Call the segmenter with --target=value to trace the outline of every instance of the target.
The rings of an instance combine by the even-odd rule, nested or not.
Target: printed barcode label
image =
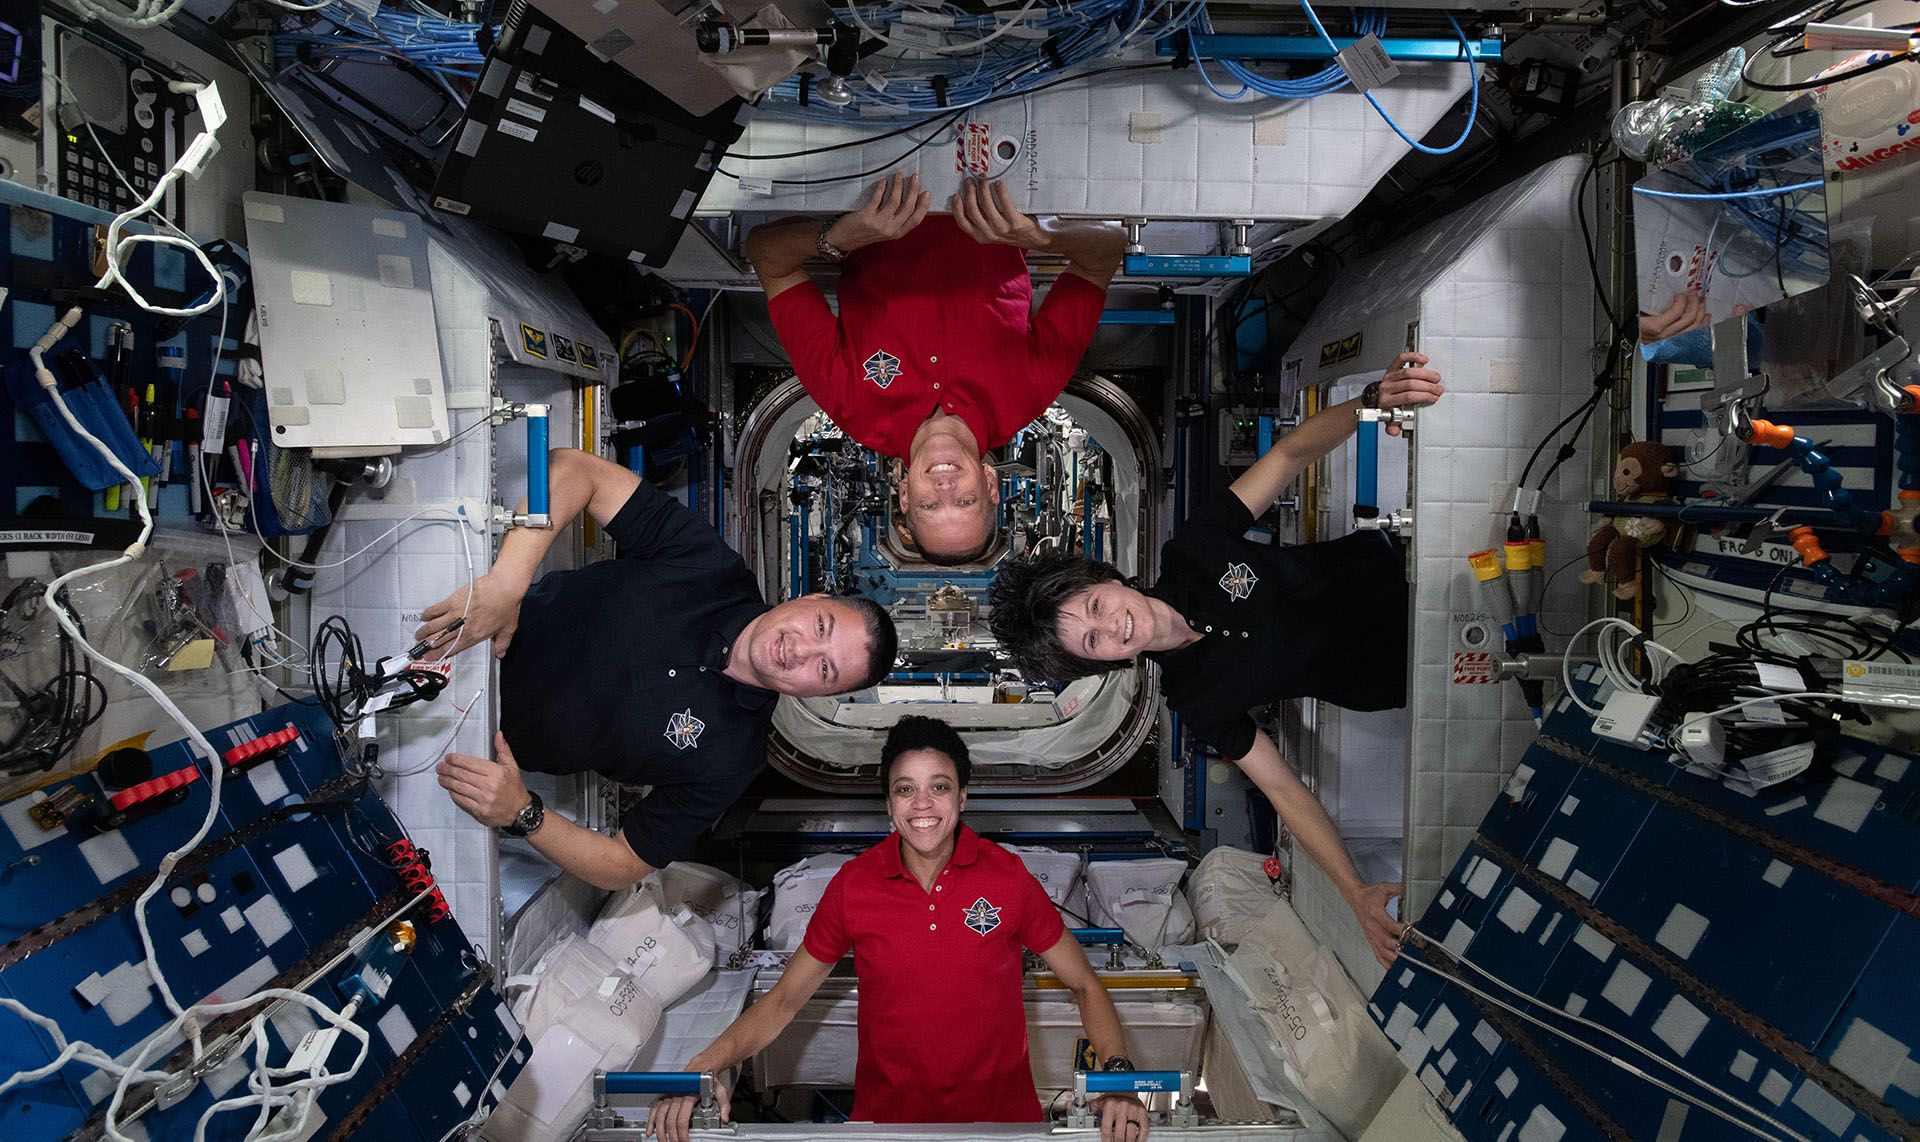
[[[1385,50],[1377,36],[1368,34],[1337,53],[1336,58],[1357,91],[1365,92],[1390,82],[1399,76],[1400,70]]]
[[[1844,697],[1861,701],[1920,708],[1920,666],[1847,660],[1841,666],[1841,692]]]

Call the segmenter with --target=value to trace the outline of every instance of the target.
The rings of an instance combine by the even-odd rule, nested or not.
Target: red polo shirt
[[[984,449],[999,447],[1043,412],[1065,387],[1090,343],[1104,305],[1105,292],[1082,277],[1062,273],[1034,313],[1031,282],[1022,249],[978,243],[963,232],[949,215],[931,215],[903,238],[855,251],[843,266],[837,319],[817,284],[809,282],[788,289],[770,302],[772,322],[799,378],[820,407],[858,443],[891,456],[906,458],[913,434],[937,404],[966,421]]]
[[[899,838],[891,836],[844,865],[829,884],[807,930],[803,945],[809,954],[830,965],[851,949],[860,981],[854,1119],[878,1122],[1043,1122],[1033,1081],[1023,1000],[1023,949],[1042,953],[1058,942],[1065,928],[1044,889],[1017,857],[963,825],[958,830],[954,855],[928,893],[902,863]]]

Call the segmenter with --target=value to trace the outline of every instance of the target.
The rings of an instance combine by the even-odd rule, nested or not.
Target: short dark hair
[[[955,567],[978,563],[993,549],[997,540],[997,527],[990,530],[986,542],[978,547],[958,552],[935,552],[920,544],[916,538],[911,547],[927,562],[942,567]]]
[[[1099,583],[1125,581],[1118,569],[1080,554],[1057,551],[1003,562],[988,591],[989,621],[993,635],[1028,680],[1058,683],[1126,668],[1132,660],[1105,661],[1090,659],[1072,653],[1061,643],[1057,631],[1059,612],[1068,598]]]
[[[866,629],[868,653],[866,673],[860,681],[846,692],[874,687],[892,671],[898,652],[897,632],[890,614],[874,600],[860,595],[841,596],[842,601],[861,615]]]
[[[917,750],[932,750],[946,755],[954,764],[959,786],[964,789],[970,782],[971,765],[968,748],[960,734],[949,724],[941,719],[920,715],[908,715],[899,719],[890,730],[882,748],[880,778],[883,795],[890,795],[890,782],[893,763],[900,755]]]

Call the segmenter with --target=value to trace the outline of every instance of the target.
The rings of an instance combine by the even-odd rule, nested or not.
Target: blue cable
[[[1399,126],[1371,92],[1363,92],[1364,96],[1394,133],[1416,151],[1431,155],[1446,155],[1458,150],[1470,136],[1477,118],[1478,96],[1478,75],[1473,66],[1477,63],[1475,51],[1461,27],[1450,13],[1443,13],[1459,39],[1464,53],[1463,60],[1470,68],[1469,84],[1470,96],[1469,116],[1461,134],[1454,142],[1443,148],[1428,147],[1410,136]],[[1301,0],[1303,10],[1312,26],[1329,48],[1337,53],[1338,47],[1314,11],[1309,0]]]
[[[1824,187],[1824,180],[1815,180],[1769,188],[1760,188],[1743,191],[1715,192],[1682,192],[1654,190],[1637,186],[1632,189],[1634,194],[1656,198],[1694,200],[1727,200],[1777,196]]]

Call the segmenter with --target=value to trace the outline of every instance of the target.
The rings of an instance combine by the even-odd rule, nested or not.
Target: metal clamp
[[[1252,219],[1232,219],[1230,225],[1233,237],[1228,253],[1236,257],[1251,257],[1253,251],[1250,245],[1250,233],[1253,223]]]
[[[1126,941],[1124,930],[1117,928],[1077,928],[1069,930],[1076,941],[1084,947],[1104,945],[1110,948],[1106,970],[1119,971],[1124,969],[1123,948]]]
[[[1376,422],[1407,427],[1412,426],[1416,419],[1416,411],[1412,408],[1400,407],[1392,409],[1364,408],[1356,410],[1359,421],[1366,423]]]
[[[1400,509],[1383,516],[1363,517],[1356,517],[1353,524],[1356,530],[1386,531],[1404,537],[1413,535],[1414,517],[1411,509]]]
[[[1147,1094],[1175,1091],[1175,1101],[1170,1110],[1167,1125],[1178,1128],[1194,1128],[1199,1126],[1199,1115],[1193,1099],[1193,1076],[1189,1071],[1137,1071],[1091,1072],[1076,1069],[1074,1076],[1073,1099],[1068,1111],[1065,1125],[1071,1129],[1088,1129],[1096,1126],[1089,1099],[1089,1094]]]

